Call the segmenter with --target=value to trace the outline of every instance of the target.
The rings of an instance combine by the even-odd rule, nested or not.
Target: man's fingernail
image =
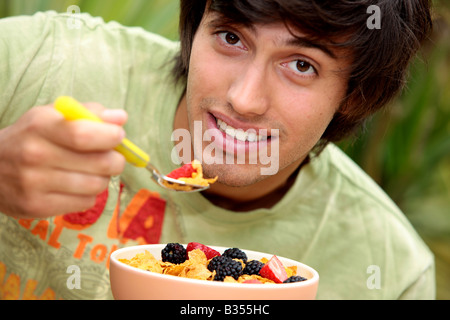
[[[102,117],[107,118],[124,118],[128,115],[127,114],[124,110],[120,109],[104,109],[102,113]]]
[[[120,126],[119,136],[120,134],[120,139],[124,139],[126,135],[126,134],[125,130],[121,127]]]

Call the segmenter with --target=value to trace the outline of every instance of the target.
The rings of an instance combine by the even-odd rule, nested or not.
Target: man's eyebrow
[[[320,50],[330,57],[337,60],[337,56],[325,45],[314,41],[304,37],[300,37],[296,36],[294,37],[289,39],[284,43],[289,46],[303,47],[316,49]]]
[[[324,44],[314,41],[305,37],[298,36],[294,36],[283,42],[284,45],[305,48],[310,48],[317,49],[323,52],[328,56],[334,59],[337,59],[337,57],[329,48],[329,47]],[[212,28],[224,27],[225,26],[245,27],[249,29],[255,34],[256,30],[253,24],[245,24],[228,19],[220,14],[218,16],[212,19],[207,23],[207,27]]]
[[[228,26],[232,26],[236,27],[240,26],[245,27],[249,27],[242,23],[236,22],[231,19],[227,19],[227,18],[221,15],[219,15],[219,16],[215,18],[210,20],[207,24],[207,27],[212,29],[215,28],[223,27]]]

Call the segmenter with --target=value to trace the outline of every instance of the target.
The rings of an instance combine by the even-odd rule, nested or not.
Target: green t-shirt
[[[128,165],[121,176],[112,178],[108,190],[99,195],[96,206],[90,210],[41,220],[14,219],[0,213],[0,298],[7,299],[112,299],[109,286],[109,254],[117,248],[135,244],[197,241],[207,244],[261,251],[298,260],[315,268],[321,274],[317,299],[435,299],[434,263],[432,254],[397,207],[371,179],[334,145],[329,145],[321,155],[302,168],[290,190],[273,208],[255,210],[247,213],[229,211],[215,206],[200,194],[182,194],[165,191],[151,181],[147,171]],[[105,24],[101,19],[83,15],[78,26],[71,16],[47,12],[28,17],[16,17],[0,20],[0,95],[0,128],[10,125],[32,106],[52,103],[59,95],[70,95],[83,102],[96,101],[109,108],[125,108],[130,118],[125,126],[127,137],[152,155],[152,163],[167,173],[177,167],[170,156],[175,143],[171,138],[175,111],[184,88],[174,84],[170,76],[173,58],[180,45],[138,28],[127,28],[115,23]]]

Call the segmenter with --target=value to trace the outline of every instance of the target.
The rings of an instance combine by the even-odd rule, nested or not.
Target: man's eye
[[[289,68],[290,68],[296,72],[298,72],[302,74],[309,75],[315,74],[316,72],[315,68],[308,62],[303,60],[296,60],[292,61],[287,64]]]
[[[240,39],[239,38],[236,34],[229,32],[222,32],[218,33],[218,35],[223,41],[230,45],[236,46],[236,45],[240,43]]]

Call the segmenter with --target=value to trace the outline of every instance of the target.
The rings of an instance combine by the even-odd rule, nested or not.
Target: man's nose
[[[227,97],[228,101],[236,112],[243,115],[261,115],[265,113],[269,106],[270,87],[268,84],[268,77],[264,66],[259,66],[255,63],[251,63],[245,68],[237,72],[228,90]]]

